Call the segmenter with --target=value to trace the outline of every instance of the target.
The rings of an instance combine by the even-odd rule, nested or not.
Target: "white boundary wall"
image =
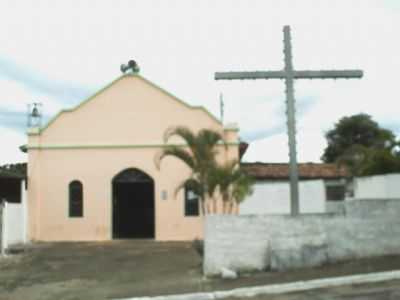
[[[380,198],[383,199],[400,198],[400,174],[387,174],[385,175],[379,175],[363,177],[359,177],[355,179],[355,191],[354,197],[361,199],[376,199]]]
[[[259,214],[290,214],[290,186],[289,181],[259,181],[254,185],[253,194],[247,197],[244,202],[240,204],[240,215]],[[325,204],[325,186],[323,180],[299,181],[299,192],[300,212],[305,213],[322,213],[326,211]]]
[[[268,269],[277,270],[316,266],[329,263],[365,257],[400,254],[400,199],[394,199],[360,200],[344,201],[344,214],[305,214],[294,217],[286,215],[214,215],[206,216],[204,244],[205,248],[203,267],[206,275],[218,274],[223,267],[239,271],[262,270]]]
[[[5,202],[3,203],[2,218],[2,226],[1,230],[2,240],[1,247],[2,245],[1,253],[4,254],[7,248],[10,246],[17,244],[27,243],[28,239],[27,237],[28,233],[28,222],[27,195],[25,187],[25,181],[21,181],[21,203],[11,203]]]

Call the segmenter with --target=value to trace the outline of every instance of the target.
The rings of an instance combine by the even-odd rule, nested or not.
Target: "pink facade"
[[[29,186],[28,191],[29,206],[30,238],[34,240],[51,241],[84,240],[108,240],[113,238],[113,178],[123,170],[135,168],[150,176],[154,183],[154,206],[155,240],[187,240],[203,237],[203,218],[199,216],[184,216],[184,193],[182,189],[175,197],[175,188],[190,175],[190,170],[179,160],[168,157],[162,161],[161,168],[157,169],[154,159],[164,146],[163,135],[168,128],[175,126],[185,126],[195,131],[205,128],[216,130],[223,133],[228,144],[228,149],[220,147],[220,160],[238,159],[238,137],[236,128],[226,128],[203,108],[190,106],[138,75],[129,74],[121,77],[74,109],[61,112],[44,129],[32,129],[29,134],[28,151],[29,156],[28,165]],[[83,185],[83,217],[75,218],[69,216],[69,183],[78,179]],[[183,141],[176,139],[169,143],[184,146]]]

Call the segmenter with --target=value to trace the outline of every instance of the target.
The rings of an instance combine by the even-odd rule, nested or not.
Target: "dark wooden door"
[[[154,195],[154,184],[152,180],[137,180],[139,177],[131,177],[131,178],[136,178],[136,180],[119,180],[117,176],[113,183],[113,238],[154,238],[155,232],[155,218]]]

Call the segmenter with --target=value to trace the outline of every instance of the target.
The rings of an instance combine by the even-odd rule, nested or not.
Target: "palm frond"
[[[224,143],[224,140],[222,134],[220,134],[220,133],[210,129],[203,129],[199,131],[198,136],[199,142],[201,142],[205,144],[210,145],[210,147],[214,147],[215,146],[220,142]]]
[[[234,185],[233,187],[232,196],[235,202],[239,204],[240,203],[244,201],[246,197],[251,195],[253,193],[253,189],[254,181],[249,177],[243,173],[242,174],[238,179]]]
[[[209,181],[210,181],[209,185],[213,188],[212,193],[218,187],[220,194],[221,192],[222,199],[225,203],[229,202],[230,203],[233,201],[237,203],[243,201],[246,197],[252,193],[252,187],[253,183],[251,179],[239,168],[239,164],[237,160],[233,160],[225,163],[225,164],[217,166],[210,174]]]
[[[217,166],[213,166],[213,167],[209,169],[209,173],[207,179],[207,184],[208,186],[207,193],[211,199],[213,196],[218,187],[219,187],[221,174],[220,171]]]
[[[190,146],[196,144],[196,137],[194,133],[188,128],[183,126],[179,126],[175,127],[172,127],[167,130],[164,135],[164,142],[167,143],[171,137],[176,136],[180,137],[181,138]]]
[[[221,133],[210,129],[202,129],[196,134],[186,127],[180,126],[169,128],[164,135],[164,140],[166,143],[174,136],[179,137],[185,141],[187,147],[181,147],[169,145],[160,153],[156,159],[156,163],[158,168],[162,159],[167,156],[173,156],[183,161],[192,171],[191,177],[178,185],[175,191],[175,196],[182,188],[188,187],[200,196],[201,202],[202,212],[206,213],[204,208],[207,195],[212,198],[217,189],[219,189],[224,199],[230,199],[235,182],[240,178],[241,174],[237,161],[230,161],[222,166],[218,166],[216,158],[218,151],[218,146],[222,143],[226,147],[227,145]]]
[[[167,146],[166,148],[162,150],[156,159],[157,164],[156,164],[158,168],[160,168],[160,164],[162,160],[163,159],[167,156],[171,156],[179,159],[184,162],[187,166],[193,170],[197,169],[196,168],[196,165],[191,154],[189,152],[182,148],[175,146]]]
[[[207,161],[213,161],[217,153],[217,147],[219,143],[226,145],[222,135],[218,132],[208,129],[201,129],[197,136],[198,147],[196,148],[197,154],[197,156]]]

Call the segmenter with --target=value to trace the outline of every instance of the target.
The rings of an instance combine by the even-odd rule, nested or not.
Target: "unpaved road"
[[[201,272],[202,259],[196,251],[191,242],[158,242],[146,240],[116,240],[107,242],[77,243],[43,243],[35,244],[27,252],[4,259],[0,259],[0,300],[20,300],[27,299],[32,300],[113,299],[157,295],[232,289],[237,287],[263,285],[282,282],[289,282],[327,277],[339,276],[388,270],[400,269],[400,256],[389,257],[361,260],[326,266],[320,268],[297,270],[286,272],[263,272],[252,274],[242,274],[238,280],[204,279]]]
[[[172,290],[181,293],[197,289],[201,278],[201,258],[193,248],[191,243],[157,243],[150,241],[114,241],[101,243],[63,243],[41,244],[31,250],[26,254],[0,260],[0,300],[13,299],[48,300],[87,299],[106,299],[140,295],[167,293]]]

